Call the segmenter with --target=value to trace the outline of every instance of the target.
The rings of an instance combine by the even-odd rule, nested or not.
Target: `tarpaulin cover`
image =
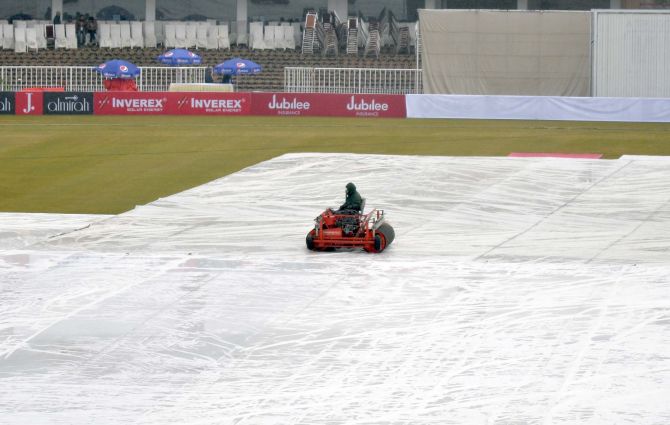
[[[3,214],[0,221],[0,407],[2,425],[177,424],[578,424],[664,424],[670,415],[670,290],[670,159],[649,157],[612,160],[537,158],[472,158],[322,154],[296,154],[283,156],[113,217]],[[345,184],[353,180],[366,200],[366,209],[382,208],[396,231],[396,241],[381,255],[352,251],[315,253],[305,249],[305,236],[320,210],[343,203]]]

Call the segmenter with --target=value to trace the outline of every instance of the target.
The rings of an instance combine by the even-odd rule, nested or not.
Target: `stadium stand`
[[[97,43],[78,46],[73,24],[52,25],[49,21],[16,21],[12,23],[0,22],[0,65],[5,66],[95,66],[112,59],[124,59],[141,66],[159,66],[155,58],[169,48],[197,49],[204,66],[212,66],[232,57],[244,57],[262,65],[263,71],[257,75],[235,77],[235,83],[239,91],[282,91],[284,87],[284,68],[290,67],[413,69],[416,65],[416,57],[405,43],[401,50],[409,54],[399,55],[402,24],[398,24],[391,14],[388,18],[391,44],[385,45],[380,38],[370,41],[365,29],[369,24],[362,16],[350,17],[342,22],[333,11],[307,12],[304,22],[249,22],[249,45],[245,36],[236,34],[239,23],[213,20],[201,21],[98,21]],[[64,56],[60,49],[73,49]],[[373,45],[373,54],[368,53],[368,45]],[[388,15],[383,11],[380,17],[386,20]]]
[[[255,75],[236,77],[235,83],[238,91],[284,91],[284,67],[322,67],[411,69],[416,66],[415,57],[411,55],[396,55],[392,48],[383,49],[379,58],[345,55],[334,56],[302,55],[299,49],[252,50],[245,46],[231,45],[229,50],[198,50],[198,54],[202,57],[202,65],[211,66],[233,57],[244,57],[262,65],[264,71]],[[155,58],[165,51],[163,47],[151,48],[131,48],[111,49],[93,46],[70,51],[67,56],[51,49],[28,53],[17,53],[12,50],[0,50],[0,63],[7,66],[47,66],[51,65],[74,66],[95,66],[109,60],[121,58],[140,66],[160,66]]]

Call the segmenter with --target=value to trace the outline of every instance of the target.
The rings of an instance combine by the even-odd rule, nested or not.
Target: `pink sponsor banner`
[[[94,94],[94,113],[106,115],[248,115],[251,109],[251,96],[247,93],[197,92],[99,92]]]
[[[26,92],[17,92],[15,95],[15,111],[16,115],[43,115],[43,92],[32,92],[28,91]]]
[[[368,117],[405,118],[406,114],[405,95],[359,94],[327,94],[305,93],[252,93],[252,115],[303,116]]]

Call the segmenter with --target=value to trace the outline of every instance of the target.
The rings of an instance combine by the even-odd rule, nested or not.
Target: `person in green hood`
[[[351,182],[346,185],[346,198],[344,204],[340,205],[339,212],[342,214],[359,214],[363,206],[363,200],[361,196],[358,192],[355,185]]]

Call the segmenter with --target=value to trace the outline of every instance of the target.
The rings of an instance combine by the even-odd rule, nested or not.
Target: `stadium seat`
[[[195,47],[198,49],[209,49],[208,39],[208,35],[209,23],[205,22],[198,22],[196,28],[196,42]]]
[[[197,28],[198,22],[187,22],[186,27],[186,37],[185,44],[184,48],[188,49],[196,47],[197,37]]]
[[[36,34],[37,49],[43,49],[47,48],[47,24],[41,22],[37,22],[34,27]]]
[[[286,45],[284,38],[285,38],[284,31],[285,27],[280,24],[274,27],[275,37],[275,48],[278,49],[286,49],[285,45]]]
[[[77,41],[75,24],[65,24],[66,44],[66,48],[69,49],[77,49]]]
[[[27,51],[26,36],[26,26],[16,26],[14,29],[14,51],[18,53],[23,53]]]
[[[295,22],[290,25],[294,28],[293,32],[294,38],[294,48],[300,45],[302,40],[302,31],[300,22]]]
[[[26,46],[27,50],[38,51],[39,47],[37,33],[37,28],[33,26],[33,27],[25,29],[25,38]]]
[[[132,21],[130,24],[130,48],[138,47],[140,48],[144,47],[144,42],[143,29],[142,22],[138,21]]]
[[[234,39],[235,44],[238,46],[242,45],[246,46],[250,45],[250,37],[247,31],[247,21],[235,21],[233,29],[234,29],[234,33],[231,37],[231,41]]]
[[[281,28],[283,34],[282,41],[282,48],[287,49],[295,49],[296,45],[294,31],[295,31],[295,27],[289,24],[290,25],[283,25]]]
[[[102,48],[112,48],[111,28],[111,24],[102,22],[98,24],[98,34],[99,46]]]
[[[210,25],[207,30],[207,41],[206,48],[209,49],[218,49],[218,41],[219,27],[215,25]]]
[[[157,45],[159,45],[164,46],[165,42],[165,26],[166,22],[164,21],[153,21],[154,23],[154,31]]]
[[[145,21],[141,24],[143,24],[143,28],[144,48],[155,48],[157,45],[157,41],[156,30],[154,21]]]
[[[175,42],[174,47],[181,48],[186,48],[186,25],[182,23],[176,23],[175,26]]]
[[[249,38],[250,48],[256,50],[260,50],[265,49],[264,37],[263,30],[263,22],[251,22],[249,25],[249,33],[250,31]]]
[[[66,48],[68,47],[65,31],[65,24],[54,24],[55,36],[54,45],[55,49]]]
[[[218,49],[230,49],[230,41],[229,36],[228,25],[219,25],[218,28],[218,41],[217,43]]]
[[[269,49],[276,49],[276,44],[275,29],[278,26],[272,25],[268,25],[263,27],[263,40],[264,48]]]
[[[176,24],[172,23],[166,23],[164,26],[165,33],[164,36],[164,48],[172,48],[176,47]]]
[[[132,47],[131,29],[129,21],[123,21],[119,23],[120,27],[120,48]]]
[[[7,50],[14,49],[14,30],[13,25],[6,23],[2,25],[3,41],[2,48]]]
[[[111,40],[110,47],[113,48],[121,48],[122,46],[121,35],[121,26],[118,24],[110,24],[110,34]]]

